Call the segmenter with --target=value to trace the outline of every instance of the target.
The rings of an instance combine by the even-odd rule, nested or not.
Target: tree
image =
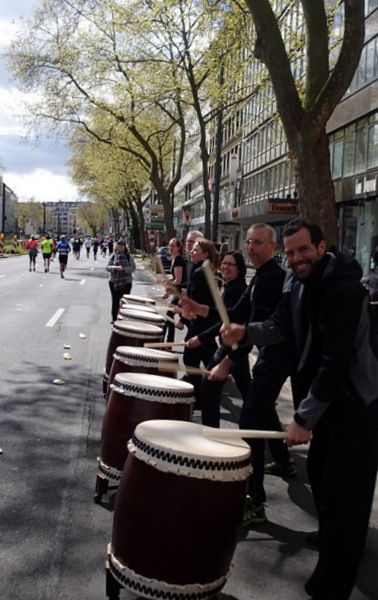
[[[142,194],[148,187],[148,174],[146,170],[134,156],[121,150],[115,146],[99,143],[91,136],[80,134],[69,144],[73,154],[67,163],[71,166],[71,176],[82,194],[96,202],[105,203],[117,231],[121,208],[124,213],[129,231],[133,231],[133,239],[135,247],[141,247],[146,251],[148,246],[145,236],[145,227],[143,209],[146,200],[142,201]]]
[[[275,93],[278,111],[285,131],[291,156],[295,160],[301,215],[311,218],[320,224],[329,243],[336,243],[338,238],[336,205],[330,167],[329,149],[326,126],[329,119],[351,82],[359,61],[364,41],[364,0],[344,0],[344,31],[335,65],[330,69],[330,50],[329,23],[332,16],[332,9],[327,12],[324,0],[301,0],[305,26],[304,49],[306,65],[304,86],[295,79],[292,68],[293,46],[289,47],[280,30],[279,16],[273,9],[273,2],[269,0],[246,0],[253,19],[257,35],[254,56],[266,65]]]
[[[26,223],[32,221],[34,222],[37,230],[42,225],[43,219],[43,208],[41,203],[32,199],[27,202],[18,202],[15,207],[15,211],[14,212],[17,224],[20,231],[24,231]]]

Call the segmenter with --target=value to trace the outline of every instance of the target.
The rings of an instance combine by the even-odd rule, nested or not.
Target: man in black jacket
[[[312,436],[308,457],[307,467],[319,520],[319,557],[315,570],[304,587],[313,600],[347,600],[351,594],[365,543],[375,487],[378,459],[378,361],[371,343],[371,322],[369,317],[367,293],[361,283],[362,269],[353,257],[340,254],[335,248],[327,252],[322,232],[318,226],[304,219],[295,219],[284,228],[284,247],[291,273],[286,277],[282,300],[277,311],[263,323],[250,323],[245,327],[235,323],[220,331],[226,344],[275,344],[285,339],[294,345],[296,353],[296,370],[293,389],[298,408],[287,430],[287,446],[307,443]]]
[[[236,305],[227,311],[230,319],[241,324],[263,321],[274,312],[281,298],[285,272],[274,259],[274,250],[276,246],[276,232],[270,225],[259,223],[251,226],[246,235],[245,244],[248,256],[256,271],[248,287]],[[252,370],[252,379],[243,402],[239,424],[242,429],[282,429],[275,407],[275,403],[281,389],[291,370],[291,357],[289,345],[285,342],[274,347],[260,349],[258,358]],[[211,363],[211,371],[205,388],[209,399],[204,424],[214,425],[219,417],[219,399],[224,382],[244,354],[250,352],[252,344],[247,348],[243,347],[233,350],[227,342],[220,347]],[[248,482],[248,494],[243,527],[264,522],[266,518],[264,505],[266,497],[263,485],[264,469],[265,443],[263,439],[246,440],[251,445],[253,473]],[[269,446],[275,460],[281,467],[284,474],[293,476],[296,472],[296,466],[287,449],[281,440],[270,440]],[[181,303],[185,311],[193,310],[197,315],[206,317],[211,309],[205,305],[198,305],[184,298]]]

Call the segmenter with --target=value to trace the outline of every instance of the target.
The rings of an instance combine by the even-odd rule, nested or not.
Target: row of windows
[[[243,204],[249,204],[268,197],[285,198],[290,191],[295,188],[295,181],[293,165],[291,161],[284,161],[251,177],[243,181]]]
[[[375,80],[378,76],[378,37],[375,37],[366,44],[363,49],[358,67],[350,86],[345,96],[349,95],[360,89],[369,83]]]
[[[364,172],[369,169],[378,167],[378,112],[373,114],[354,123],[335,133],[330,135],[329,139],[330,143],[330,150],[331,170],[333,179],[350,176]]]

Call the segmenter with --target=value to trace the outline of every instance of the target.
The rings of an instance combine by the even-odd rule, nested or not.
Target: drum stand
[[[120,596],[120,591],[122,587],[116,580],[113,576],[110,570],[110,566],[107,560],[105,564],[106,578],[106,597],[110,600],[119,600]]]
[[[100,472],[97,473],[96,480],[94,502],[97,504],[101,503],[102,497],[103,495],[107,494],[109,490],[113,490],[118,488],[120,477],[118,474],[116,474],[110,469],[101,464],[100,458],[98,458]],[[109,485],[111,479],[113,480],[115,485]]]

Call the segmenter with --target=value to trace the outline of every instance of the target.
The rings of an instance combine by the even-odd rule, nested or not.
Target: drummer
[[[263,321],[274,312],[281,298],[285,272],[274,259],[274,250],[276,246],[276,232],[269,224],[259,223],[251,226],[246,235],[245,246],[248,256],[256,271],[248,287],[235,306],[227,311],[231,321],[242,324],[250,322]],[[239,424],[241,429],[257,429],[280,430],[281,426],[275,407],[276,400],[283,385],[290,373],[291,368],[290,353],[286,343],[260,349],[258,358],[252,370],[253,377],[243,402]],[[265,440],[247,440],[251,444],[253,473],[249,480],[249,492],[247,498],[245,517],[243,523],[244,527],[266,521],[265,506],[266,496],[263,484],[264,472]],[[250,349],[241,347],[236,350],[229,348],[226,355],[219,354],[217,364],[211,363],[212,366],[208,384],[213,381],[216,390],[214,402],[219,402],[217,395],[221,393],[218,382],[224,382],[233,368]],[[273,474],[296,476],[296,466],[285,445],[279,440],[269,440],[269,447],[274,459]],[[215,310],[206,306],[198,304],[184,297],[180,302],[184,310],[183,316],[194,314],[205,316]],[[209,390],[208,396],[214,397]]]
[[[184,246],[178,238],[172,238],[168,244],[169,252],[172,258],[170,271],[171,277],[170,283],[174,286],[183,286],[187,282],[186,266],[186,262],[183,256],[184,252]],[[167,321],[167,334],[166,341],[173,342],[175,335],[175,324],[170,321]],[[170,303],[174,305],[178,305],[179,298],[176,294],[171,299]],[[166,315],[172,319],[174,316],[174,312],[170,311]],[[165,299],[169,297],[168,289],[162,298]]]

